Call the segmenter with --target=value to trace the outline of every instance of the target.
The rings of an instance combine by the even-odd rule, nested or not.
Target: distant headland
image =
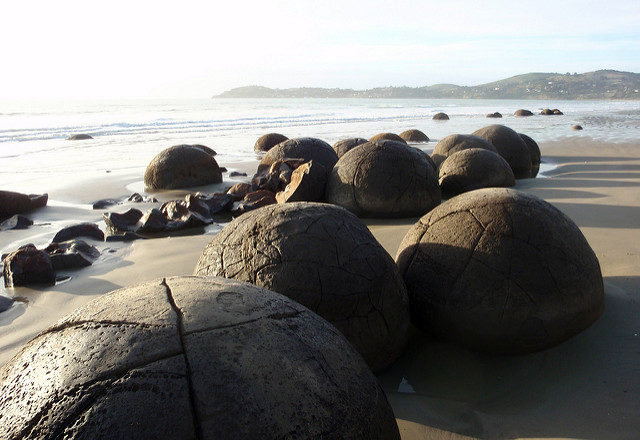
[[[580,74],[574,73],[530,73],[515,76],[505,79],[475,86],[460,86],[452,84],[441,84],[419,87],[381,87],[365,90],[303,87],[299,88],[275,89],[259,86],[249,86],[230,89],[212,98],[388,98],[442,98],[465,99],[553,99],[580,100],[640,100],[640,73],[627,72],[611,70],[599,70]]]

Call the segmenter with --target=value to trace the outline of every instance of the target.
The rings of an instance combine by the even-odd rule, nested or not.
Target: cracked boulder
[[[146,187],[153,190],[162,189],[175,189],[193,187],[218,183],[222,183],[222,173],[213,155],[206,151],[201,146],[187,145],[178,145],[166,149],[159,153],[149,164],[144,175],[144,182]]]
[[[409,293],[412,321],[419,327],[440,337],[466,346],[474,350],[502,353],[526,353],[551,347],[586,329],[602,314],[604,306],[603,281],[597,257],[575,223],[552,205],[531,195],[516,190],[491,188],[473,191],[451,199],[420,219],[405,236],[399,248],[396,259]]]
[[[439,182],[443,196],[449,198],[476,189],[494,187],[510,187],[515,185],[515,179],[509,164],[498,154],[488,150],[480,149],[468,149],[454,153],[443,162],[439,170]]]
[[[363,356],[374,372],[392,363],[401,353],[405,345],[409,320],[406,289],[392,259],[358,218],[342,208],[326,204],[301,202],[269,206],[246,214],[234,220],[215,236],[203,251],[195,270],[195,275],[215,275],[247,281],[285,295],[314,311],[337,327]]]
[[[415,129],[410,129],[400,133],[399,136],[400,137],[407,142],[416,143],[426,143],[430,140],[428,136],[423,132],[419,130]]]
[[[320,164],[330,171],[338,160],[336,153],[329,144],[319,139],[306,137],[308,138],[302,138],[290,139],[275,146],[268,151],[259,163],[257,173],[259,175],[267,171],[273,163],[287,159],[299,159],[305,162],[314,161]]]
[[[532,173],[532,160],[529,148],[519,134],[510,128],[503,125],[495,124],[474,131],[472,135],[478,136],[486,140],[494,146],[496,150],[510,165],[516,179],[521,179],[530,178]]]
[[[532,165],[531,177],[535,178],[538,174],[541,161],[541,152],[537,143],[530,137],[523,133],[519,133],[519,135],[523,140],[529,149]]]
[[[394,133],[390,133],[386,132],[388,133],[381,133],[376,135],[372,137],[369,141],[380,141],[389,140],[399,142],[405,144],[406,144],[406,142],[403,138],[398,135]]]
[[[265,152],[269,150],[276,145],[280,143],[288,140],[288,137],[278,133],[269,133],[259,137],[254,146],[254,151],[259,152]]]
[[[422,151],[394,141],[377,141],[364,144],[348,152],[342,156],[331,172],[326,189],[325,197],[328,202],[344,207],[358,216],[383,218],[392,217],[407,217],[423,215],[441,202],[441,195],[437,180],[437,174]]]
[[[457,134],[453,134],[447,136],[438,142],[434,148],[431,157],[434,163],[438,169],[445,159],[454,153],[468,149],[477,148],[489,150],[497,153],[496,148],[489,142],[481,137],[469,135]]]
[[[338,158],[342,157],[345,153],[354,148],[367,142],[367,139],[361,138],[347,138],[349,139],[344,139],[337,142],[332,146],[338,157]]]
[[[7,439],[230,439],[322,438],[327,439],[400,439],[395,419],[384,393],[362,359],[338,331],[311,311],[278,294],[237,281],[217,278],[175,277],[155,281],[115,291],[96,299],[37,336],[0,370],[0,438]]]

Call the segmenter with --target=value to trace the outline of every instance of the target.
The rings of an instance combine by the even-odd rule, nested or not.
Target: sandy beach
[[[640,238],[640,143],[605,143],[582,137],[572,137],[540,144],[544,162],[555,164],[553,170],[536,179],[519,180],[515,187],[549,201],[573,219],[581,229],[598,256],[604,278],[606,299],[604,315],[589,329],[557,347],[530,355],[513,357],[481,355],[437,341],[415,331],[403,357],[378,377],[394,410],[403,439],[511,438],[634,439],[640,431],[640,323]],[[215,227],[203,235],[177,236],[134,242],[130,244],[98,243],[103,255],[93,266],[73,272],[71,280],[46,289],[15,288],[11,293],[29,305],[19,304],[0,316],[0,365],[6,363],[26,342],[70,312],[101,294],[161,277],[191,275],[202,250],[215,232]],[[393,258],[406,232],[417,218],[396,220],[366,220],[367,225]],[[96,191],[82,190],[94,199],[126,193],[133,177],[122,176],[112,181],[114,186],[95,185]],[[0,236],[0,249],[21,240],[21,231],[7,231]],[[99,211],[77,210],[77,220],[98,221]],[[252,173],[256,163],[246,162],[242,164],[223,164],[231,168]],[[56,228],[43,228],[43,241]],[[165,199],[175,198],[180,192],[161,195]],[[58,206],[46,209],[72,209]],[[59,198],[64,199],[64,190],[60,190]]]

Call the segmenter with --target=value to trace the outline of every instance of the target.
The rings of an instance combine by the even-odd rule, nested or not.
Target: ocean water
[[[16,103],[0,102],[0,189],[42,193],[61,187],[72,187],[92,178],[104,178],[106,172],[114,176],[142,177],[146,165],[163,148],[182,143],[201,143],[218,151],[217,161],[222,165],[257,159],[252,146],[260,135],[274,130],[290,137],[310,136],[318,137],[332,143],[343,138],[359,136],[367,138],[379,132],[399,132],[411,128],[423,130],[432,140],[426,147],[433,147],[438,140],[452,133],[469,133],[488,124],[499,123],[528,134],[540,143],[569,136],[587,136],[607,141],[620,141],[640,139],[640,101],[617,102],[613,101],[450,100],[282,99],[203,99],[193,100]],[[525,108],[537,113],[545,107],[562,109],[564,116],[539,116],[520,118],[512,116],[516,109]],[[78,133],[90,133],[95,139],[84,141],[66,141],[67,136]],[[452,118],[448,121],[432,121],[431,116],[441,110]],[[505,116],[501,119],[486,119],[485,114],[498,111]],[[575,123],[585,127],[581,133],[570,129]]]

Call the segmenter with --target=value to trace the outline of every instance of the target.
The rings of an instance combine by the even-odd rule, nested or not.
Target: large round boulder
[[[393,260],[375,239],[365,225],[355,216],[342,208],[326,204],[303,202],[295,202],[269,206],[246,214],[234,220],[215,236],[203,251],[195,270],[195,275],[215,275],[247,281],[285,295],[309,308],[336,326],[362,355],[375,372],[387,366],[400,355],[405,345],[409,320],[406,291]]]
[[[484,139],[477,136],[458,134],[453,134],[447,136],[438,142],[434,148],[431,157],[437,168],[439,168],[446,158],[459,151],[475,148],[476,149],[484,149],[498,153],[496,149],[491,143]]]
[[[269,133],[259,137],[254,146],[254,151],[259,152],[265,152],[280,143],[288,140],[288,137],[278,133]]]
[[[416,143],[426,143],[430,140],[428,136],[423,132],[419,130],[415,129],[411,129],[403,132],[398,136],[407,142]]]
[[[532,166],[531,177],[534,178],[536,177],[539,171],[541,160],[541,152],[538,145],[532,138],[525,134],[519,132],[519,135],[523,140],[529,149],[531,160]]]
[[[446,113],[438,112],[440,113],[436,113],[432,118],[434,120],[448,120],[450,119],[448,115]]]
[[[494,146],[497,151],[510,165],[516,179],[530,178],[531,174],[532,162],[529,148],[519,134],[510,128],[503,125],[495,124],[479,129],[471,134],[478,136],[486,140]]]
[[[378,141],[366,143],[351,150],[340,159],[331,172],[327,185],[325,197],[328,202],[344,207],[358,216],[369,217],[408,217],[422,215],[440,203],[441,195],[437,180],[437,173],[426,158],[426,154],[414,148],[392,141]]]
[[[533,116],[533,114],[530,110],[522,109],[518,109],[520,110],[516,110],[514,113],[515,116],[524,117]]]
[[[335,143],[332,147],[337,154],[338,158],[342,157],[345,153],[354,148],[367,142],[367,139],[361,138],[350,138],[342,140]]]
[[[214,157],[203,149],[192,145],[177,145],[161,151],[149,164],[144,175],[145,186],[150,189],[174,189],[200,186],[222,182],[222,173]]]
[[[439,182],[443,196],[448,198],[476,189],[492,187],[510,187],[515,185],[515,178],[509,165],[499,154],[483,149],[467,149],[455,153],[448,157],[441,165],[439,171]]]
[[[399,142],[405,144],[407,143],[403,138],[398,135],[394,133],[380,133],[376,135],[374,135],[371,139],[370,137],[370,141],[380,141],[389,140]]]
[[[39,335],[0,370],[0,438],[7,439],[250,439],[316,438],[339,439],[400,439],[392,411],[381,388],[361,357],[335,328],[304,307],[276,293],[238,281],[212,278],[177,277],[159,280],[112,292],[90,303]]]
[[[603,312],[603,280],[596,255],[575,223],[552,205],[531,195],[510,189],[492,188],[473,191],[451,199],[420,219],[406,235],[398,250],[397,263],[407,285],[413,322],[423,329],[476,350],[504,353],[523,353],[542,349],[558,344],[590,326]]]
[[[275,146],[267,152],[258,165],[258,174],[267,171],[271,166],[275,162],[286,158],[291,159],[300,159],[306,162],[313,161],[323,166],[329,172],[338,160],[338,156],[329,144],[319,139],[306,137],[308,138],[302,138],[290,139]]]

